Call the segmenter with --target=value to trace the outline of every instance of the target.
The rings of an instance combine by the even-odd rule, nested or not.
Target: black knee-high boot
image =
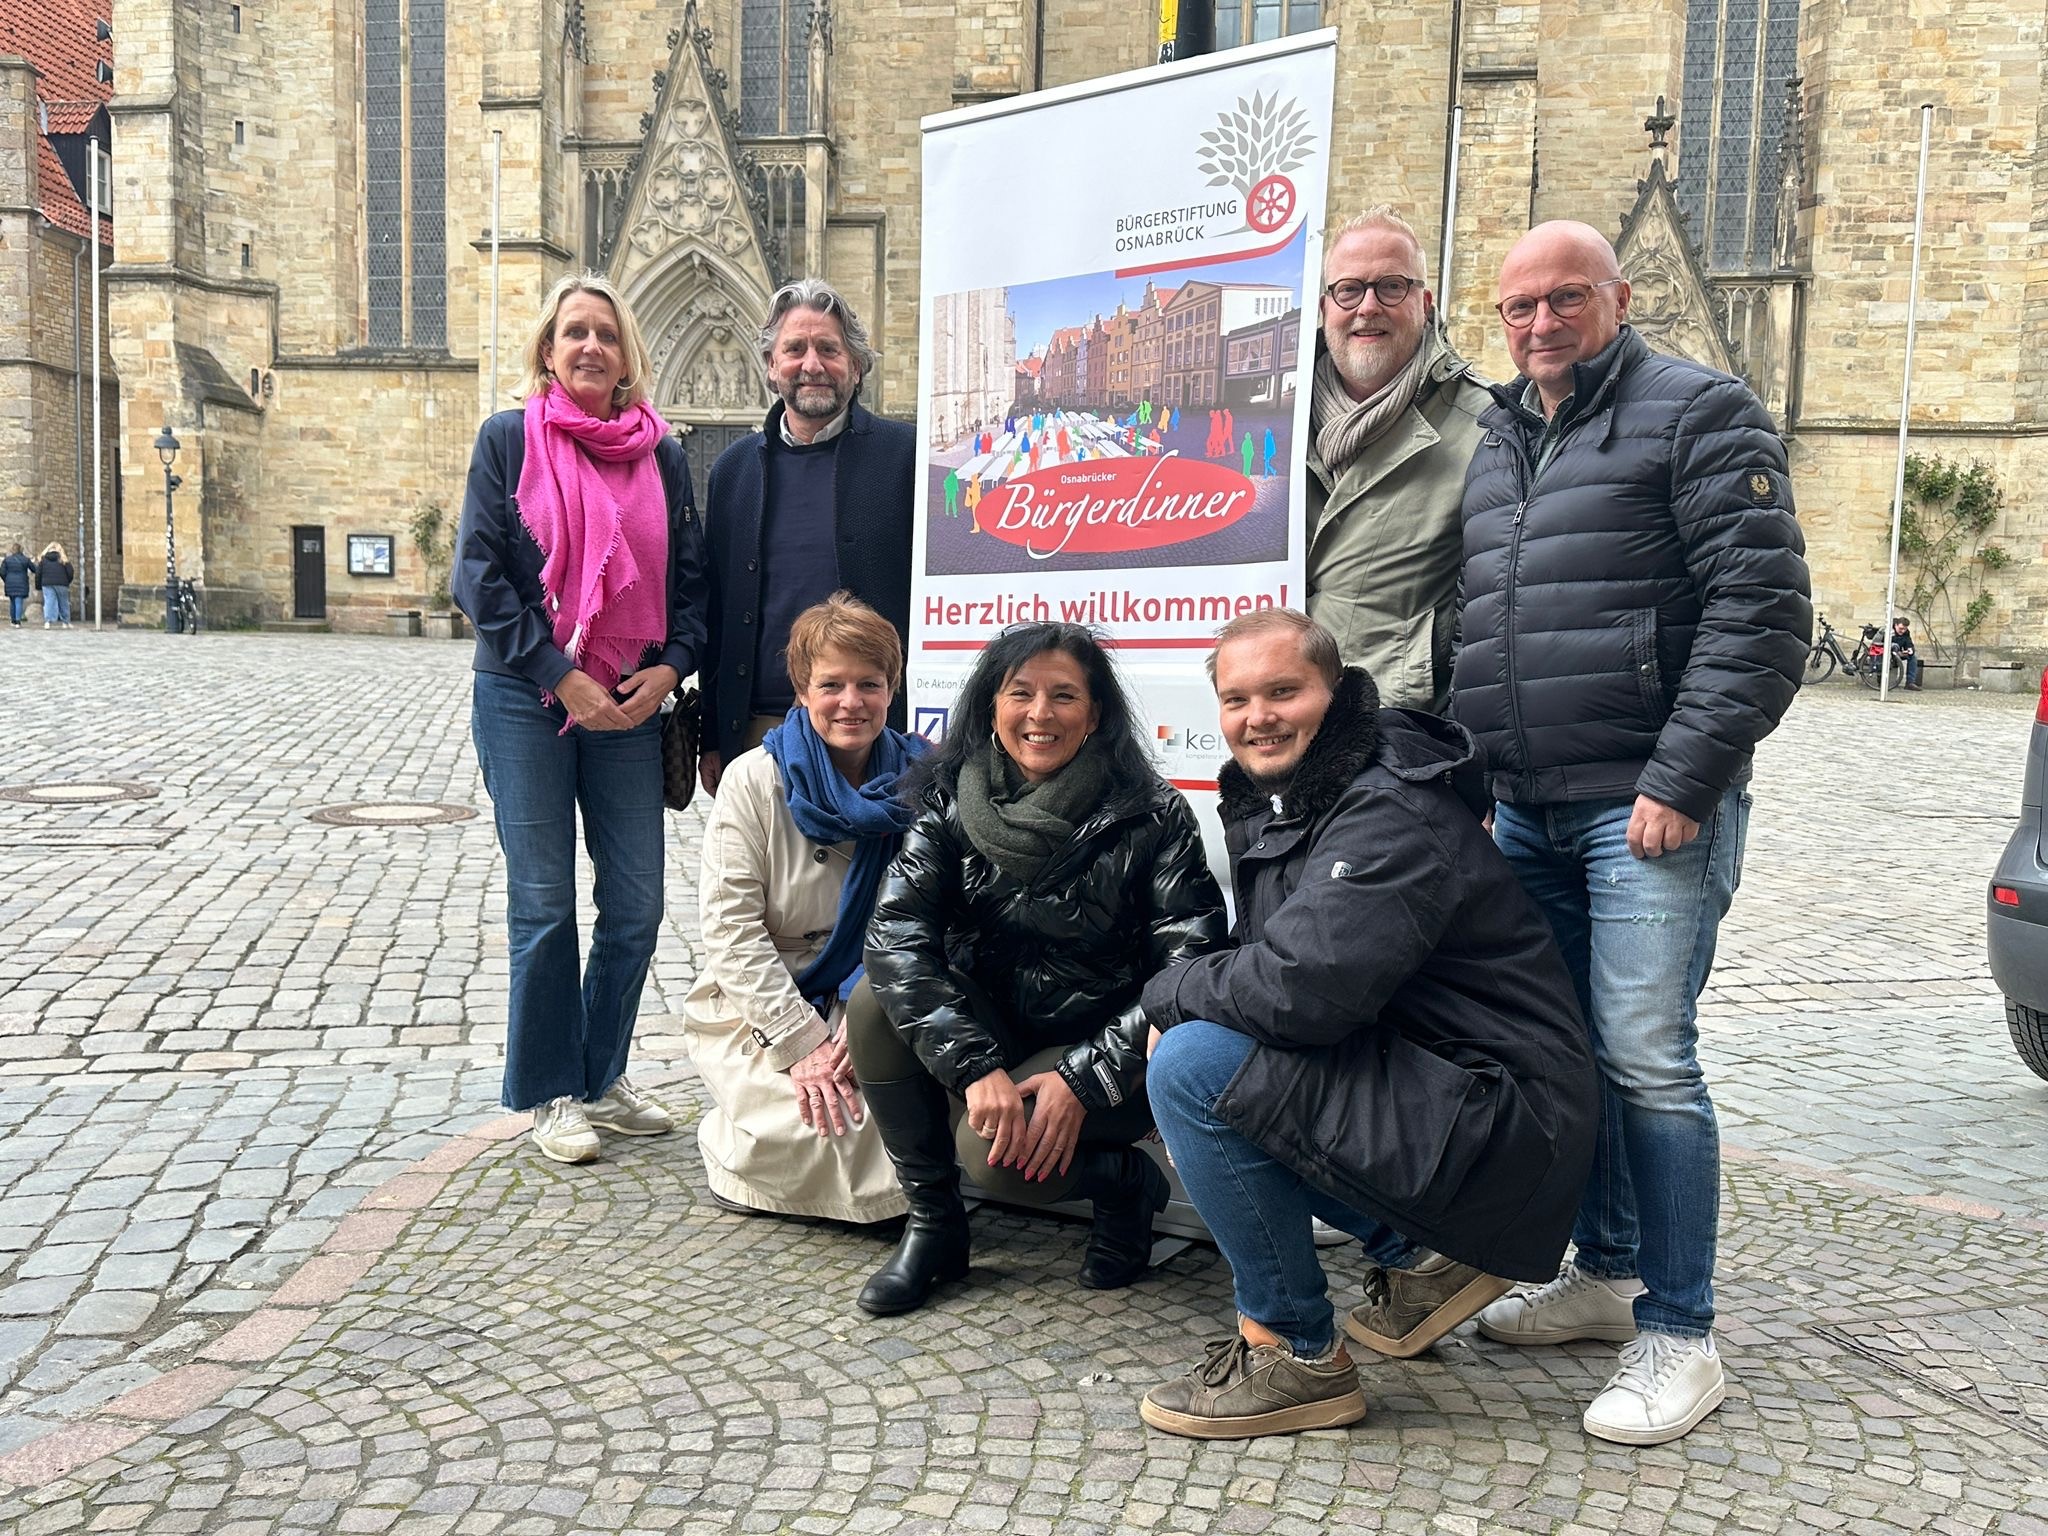
[[[861,1088],[910,1205],[903,1234],[891,1258],[865,1284],[856,1303],[877,1317],[910,1312],[922,1306],[937,1285],[965,1278],[969,1267],[970,1234],[967,1213],[959,1192],[959,1172],[945,1091],[932,1077],[921,1073],[905,1079],[862,1083]]]
[[[1079,1279],[1085,1288],[1107,1290],[1127,1287],[1148,1269],[1153,1242],[1152,1220],[1168,1203],[1171,1187],[1157,1164],[1137,1146],[1089,1150],[1081,1155],[1075,1194],[1094,1203],[1093,1223]]]

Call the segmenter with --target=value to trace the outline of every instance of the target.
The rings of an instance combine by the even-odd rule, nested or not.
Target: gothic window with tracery
[[[750,135],[800,134],[808,131],[808,46],[811,5],[808,0],[742,0],[740,91],[741,132]]]
[[[1790,103],[1788,84],[1797,74],[1798,0],[1688,0],[1683,89],[1679,112],[1679,164],[1675,190],[1700,254],[1711,271],[1723,272],[1764,271],[1774,266]]]
[[[364,0],[364,194],[366,247],[366,342],[374,348],[446,347],[444,0]]]

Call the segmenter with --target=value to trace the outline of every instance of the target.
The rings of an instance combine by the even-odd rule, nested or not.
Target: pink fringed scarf
[[[645,401],[605,421],[587,414],[557,381],[525,403],[525,457],[516,492],[518,513],[544,555],[541,582],[553,615],[553,638],[577,667],[609,690],[667,635],[668,516],[665,493],[654,451],[669,427]]]

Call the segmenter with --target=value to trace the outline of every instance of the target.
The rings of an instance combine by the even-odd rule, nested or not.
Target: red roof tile
[[[111,0],[37,0],[33,6],[8,6],[0,12],[0,54],[19,54],[38,70],[37,93],[48,108],[48,133],[83,133],[92,118],[111,96],[111,86],[98,80],[98,64],[111,61],[111,43],[98,40],[96,22],[111,21]],[[83,238],[90,226],[84,205],[47,138],[38,137],[38,176],[43,215],[53,224]],[[111,243],[111,220],[99,219],[101,241]]]

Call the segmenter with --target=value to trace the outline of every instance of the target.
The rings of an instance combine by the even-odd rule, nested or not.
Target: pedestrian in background
[[[52,541],[39,559],[36,571],[36,583],[43,596],[43,627],[70,627],[71,610],[70,591],[73,580],[73,568],[66,558],[62,546]]]
[[[906,1204],[876,1128],[865,1115],[844,1037],[844,999],[861,972],[864,937],[877,893],[915,811],[896,791],[925,742],[888,729],[886,721],[903,673],[903,646],[893,626],[867,605],[841,592],[797,617],[785,655],[798,700],[760,749],[745,751],[727,766],[704,830],[698,897],[702,969],[683,1009],[688,1050],[714,1102],[698,1122],[698,1141],[713,1199],[727,1208],[873,1224],[902,1214]]]
[[[971,1236],[958,1182],[963,1161],[983,1188],[1015,1203],[1091,1200],[1095,1216],[1079,1278],[1090,1289],[1128,1286],[1148,1267],[1154,1218],[1169,1198],[1165,1174],[1136,1143],[1154,1128],[1144,1091],[1145,1029],[1138,994],[1152,973],[1219,946],[1224,936],[1222,902],[1186,799],[1158,776],[1106,651],[1084,628],[1044,622],[1011,627],[989,644],[963,685],[944,742],[919,777],[918,817],[884,883],[867,938],[868,979],[849,999],[847,1036],[857,1074],[909,1202],[909,1222],[894,1256],[863,1287],[857,1304],[878,1316],[917,1309],[937,1284],[966,1277]]]
[[[12,544],[7,555],[0,558],[0,587],[8,601],[11,627],[22,627],[25,603],[30,595],[34,565],[24,553],[19,541]]]
[[[563,278],[549,294],[525,351],[524,407],[491,415],[477,437],[456,544],[452,594],[475,626],[473,738],[506,861],[509,989],[504,1105],[534,1112],[533,1142],[554,1161],[585,1162],[599,1155],[598,1129],[647,1136],[673,1129],[670,1115],[625,1078],[634,1019],[664,911],[660,703],[698,666],[705,635],[704,549],[684,449],[646,399],[651,363],[627,305],[606,280],[590,274]],[[595,876],[596,915],[587,969],[580,964],[575,889],[578,809]]]

